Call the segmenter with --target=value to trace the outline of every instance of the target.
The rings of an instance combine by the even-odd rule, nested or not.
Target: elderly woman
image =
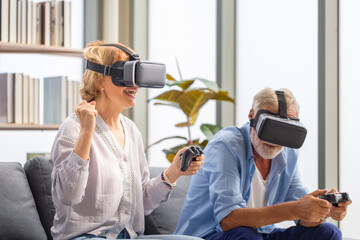
[[[51,230],[54,239],[124,239],[131,238],[172,239],[198,239],[193,237],[172,235],[162,236],[141,236],[144,232],[144,216],[149,214],[163,202],[168,199],[177,179],[182,175],[193,175],[200,169],[204,155],[197,157],[197,161],[193,161],[186,172],[180,171],[180,154],[186,150],[185,148],[179,151],[170,166],[160,176],[150,180],[148,166],[144,152],[143,144],[140,132],[132,121],[121,114],[122,110],[134,107],[137,87],[123,87],[115,86],[110,77],[87,69],[83,76],[81,93],[83,101],[76,107],[75,113],[69,116],[61,125],[53,145],[50,163],[52,167],[52,195],[56,210],[53,226]],[[122,50],[115,46],[105,46],[99,41],[87,45],[85,51],[85,59],[103,65],[111,65],[118,61],[127,61],[132,50],[121,45],[126,51]]]

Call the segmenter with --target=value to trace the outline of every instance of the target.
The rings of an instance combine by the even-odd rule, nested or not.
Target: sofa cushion
[[[24,171],[20,163],[12,162],[0,162],[0,197],[1,201],[0,208],[0,239],[37,239],[35,240],[47,239],[44,229],[42,227],[32,194]]]
[[[158,234],[172,234],[176,227],[177,223],[187,192],[188,186],[190,182],[191,177],[187,176],[181,176],[177,181],[176,186],[172,192],[169,200],[163,203],[149,215],[145,217],[145,235]],[[150,167],[150,177],[152,178],[156,177],[161,174],[161,172],[165,170],[165,168]]]
[[[52,239],[51,232],[50,230],[53,225],[53,221],[55,213],[55,208],[52,200],[51,191],[51,168],[49,164],[49,160],[47,157],[37,156],[32,159],[26,162],[24,166],[25,172],[33,195],[38,213],[43,227],[49,240]]]

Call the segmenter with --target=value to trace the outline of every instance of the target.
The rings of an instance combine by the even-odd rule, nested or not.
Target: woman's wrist
[[[168,180],[172,183],[175,183],[180,176],[181,176],[181,172],[180,174],[179,171],[173,164],[171,164],[168,169],[165,170],[164,174]]]

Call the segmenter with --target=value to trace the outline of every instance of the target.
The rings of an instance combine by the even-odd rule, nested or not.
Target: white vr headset
[[[300,123],[299,119],[295,118],[288,118],[287,115],[286,100],[283,91],[274,91],[277,95],[279,104],[279,115],[278,115],[267,110],[261,109],[257,112],[255,118],[250,120],[250,126],[254,128],[259,138],[260,139],[267,142],[296,149],[300,148],[303,144],[307,134],[307,131],[304,125]]]
[[[114,85],[122,87],[130,87],[137,86],[135,87],[156,88],[161,88],[165,86],[166,78],[166,68],[165,64],[156,62],[148,61],[141,61],[138,55],[130,51],[126,48],[120,45],[116,44],[104,44],[100,46],[111,46],[116,47],[127,53],[130,57],[130,61],[118,61],[111,65],[103,65],[87,60],[86,63],[86,69],[88,69],[102,74],[105,76],[111,76],[112,81]]]

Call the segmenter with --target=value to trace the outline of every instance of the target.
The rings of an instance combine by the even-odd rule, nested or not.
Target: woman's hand
[[[184,172],[182,172],[180,168],[181,160],[180,154],[184,152],[189,148],[185,147],[177,152],[176,156],[175,156],[173,161],[169,168],[165,171],[165,174],[169,180],[173,183],[181,176],[184,175],[192,175],[196,174],[199,169],[200,169],[202,164],[203,164],[203,160],[205,157],[203,154],[197,157],[196,156],[196,161],[192,161],[190,164],[189,168]]]
[[[76,143],[74,147],[74,152],[80,156],[83,160],[87,160],[89,159],[89,155],[91,143],[92,136],[95,128],[96,120],[97,115],[98,117],[98,113],[95,107],[96,105],[95,101],[88,103],[84,100],[76,107],[75,111],[77,116],[79,120],[81,128],[80,129],[80,133]]]
[[[97,110],[95,109],[96,103],[97,102],[93,101],[89,103],[84,100],[76,107],[75,111],[80,123],[81,129],[81,131],[85,131],[91,133],[93,132],[95,128],[96,118],[98,114]]]

